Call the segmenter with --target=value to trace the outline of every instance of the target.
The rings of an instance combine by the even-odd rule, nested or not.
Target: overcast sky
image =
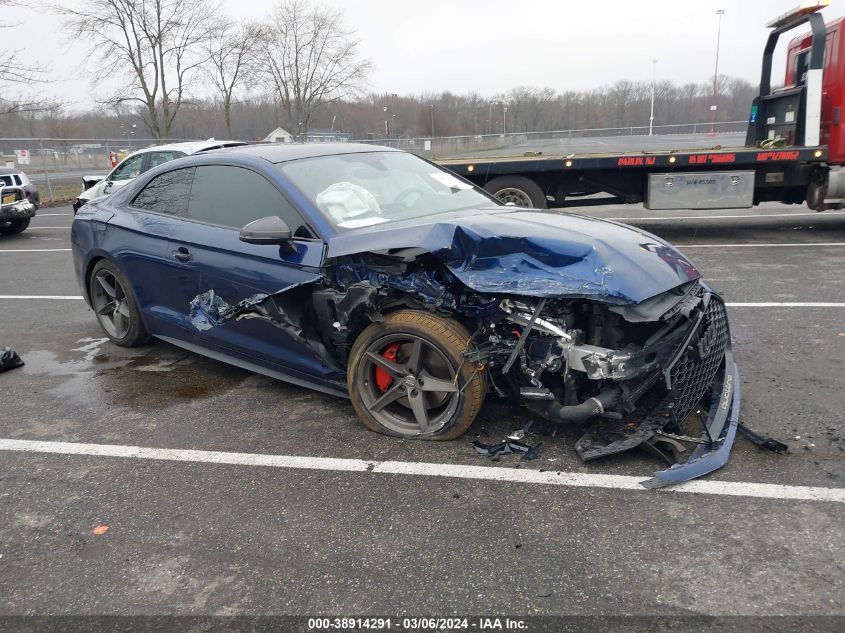
[[[764,23],[796,6],[799,0],[410,0],[326,0],[344,11],[346,24],[359,32],[362,53],[375,64],[369,87],[374,91],[400,94],[447,90],[493,95],[519,85],[547,86],[558,90],[591,88],[623,79],[650,81],[653,59],[657,59],[657,78],[679,82],[712,80],[715,54],[718,7],[727,10],[722,20],[720,73],[758,82],[761,57],[767,31]],[[2,20],[18,22],[16,28],[0,30],[0,49],[16,48],[48,67],[55,82],[40,89],[43,94],[61,98],[76,109],[84,109],[108,93],[109,86],[92,86],[85,77],[86,43],[67,39],[60,19],[40,11],[16,9],[4,14]],[[275,0],[223,0],[223,11],[232,16],[260,18],[268,13]],[[828,21],[845,13],[845,0],[836,0],[824,12]],[[775,70],[776,81],[782,74],[782,63]]]

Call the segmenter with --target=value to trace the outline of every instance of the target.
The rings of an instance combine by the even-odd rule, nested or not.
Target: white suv
[[[152,168],[175,159],[202,152],[222,148],[246,145],[244,141],[221,141],[210,139],[206,141],[185,142],[149,147],[130,154],[122,161],[106,176],[82,176],[83,184],[82,191],[73,204],[74,213],[82,206],[91,200],[108,195],[116,191],[141,174]]]

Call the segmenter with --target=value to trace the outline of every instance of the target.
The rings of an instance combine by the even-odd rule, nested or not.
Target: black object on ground
[[[0,373],[23,366],[24,362],[16,352],[10,348],[7,347],[0,350]]]

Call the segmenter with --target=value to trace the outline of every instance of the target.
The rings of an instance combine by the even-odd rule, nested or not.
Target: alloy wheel
[[[373,417],[385,427],[401,435],[429,434],[438,431],[452,418],[459,404],[461,394],[456,380],[457,370],[442,351],[431,342],[422,337],[408,334],[393,334],[377,339],[366,349],[356,380],[365,405]]]
[[[99,322],[108,335],[115,339],[123,339],[129,332],[131,325],[131,313],[125,291],[122,285],[115,275],[106,269],[102,269],[97,272],[94,278],[91,289],[93,306]]]

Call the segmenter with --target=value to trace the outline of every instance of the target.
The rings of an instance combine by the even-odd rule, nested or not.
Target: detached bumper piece
[[[642,484],[648,488],[656,488],[697,478],[720,468],[726,463],[737,432],[740,406],[739,372],[732,355],[725,305],[718,296],[706,292],[704,299],[706,307],[673,358],[662,371],[651,376],[649,382],[653,384],[639,402],[636,413],[617,421],[601,420],[590,427],[576,445],[576,451],[583,460],[587,461],[639,447],[663,459],[670,466]],[[698,425],[697,435],[687,429]],[[696,447],[691,451],[687,447],[690,443]]]

